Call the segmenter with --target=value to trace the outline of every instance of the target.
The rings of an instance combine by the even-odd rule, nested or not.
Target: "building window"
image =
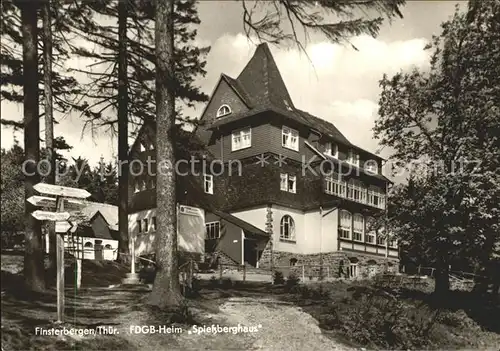
[[[137,220],[136,222],[138,230],[138,233],[142,233],[142,222],[141,220]]]
[[[385,246],[385,238],[379,235],[378,237],[377,235],[377,245],[380,245]]]
[[[365,222],[365,241],[366,243],[375,244],[375,239],[376,235],[375,228],[376,223],[373,217],[367,217],[366,221]]]
[[[385,235],[384,228],[380,228],[378,231],[377,240],[377,244],[385,246],[386,244],[386,240]]]
[[[152,218],[152,222],[153,230],[156,231],[157,229],[157,220],[156,216],[153,216]]]
[[[155,180],[152,176],[149,180],[149,187],[150,189],[154,189],[156,187]]]
[[[358,241],[363,241],[364,221],[364,220],[363,216],[359,214],[355,214],[353,217],[353,240]]]
[[[398,247],[397,246],[397,241],[394,239],[390,239],[392,240],[389,240],[388,246],[394,248]]]
[[[140,144],[140,151],[143,152],[147,150],[147,149],[144,142],[141,141]]]
[[[374,186],[370,186],[367,192],[367,203],[372,206],[382,209],[386,208],[385,207],[385,197],[382,191],[383,190],[378,187]]]
[[[206,223],[206,239],[216,239],[220,238],[220,222],[218,221],[216,222],[212,222]]]
[[[367,195],[366,193],[366,189],[362,182],[356,179],[350,179],[348,184],[347,195],[348,198],[357,202],[364,203],[366,203],[366,199]]]
[[[280,189],[283,191],[291,192],[292,193],[296,193],[296,176],[294,175],[290,175],[281,173],[280,176]]]
[[[283,191],[287,191],[287,174],[281,173],[280,176],[280,189]]]
[[[376,174],[378,174],[378,163],[374,160],[367,160],[364,165],[366,170],[371,173]]]
[[[295,241],[295,226],[294,221],[292,217],[288,215],[286,215],[282,217],[280,224],[280,239]]]
[[[221,105],[217,111],[216,117],[218,118],[221,117],[231,114],[231,110],[229,106],[225,104]]]
[[[146,217],[144,220],[143,218],[143,225],[144,223],[143,228],[144,232],[148,232],[149,230],[149,221]]]
[[[204,177],[204,189],[205,193],[212,194],[213,194],[213,177],[214,176],[205,174]]]
[[[134,193],[136,193],[140,191],[139,179],[138,181],[137,178],[134,182]]]
[[[350,235],[352,226],[352,218],[351,213],[345,210],[341,210],[340,213],[339,237],[342,238],[346,239],[350,239]]]
[[[246,128],[232,133],[232,151],[235,151],[249,147],[251,147],[251,128]]]
[[[86,242],[84,245],[84,247],[88,248],[92,248],[93,246],[92,242]]]
[[[359,167],[359,164],[360,158],[358,153],[354,152],[354,150],[350,149],[348,153],[347,162],[351,164]]]
[[[337,144],[329,142],[325,144],[325,154],[333,157],[338,158],[338,148]]]
[[[346,184],[342,179],[339,174],[335,173],[331,174],[333,175],[327,177],[326,180],[325,190],[327,194],[330,194],[335,195],[341,197],[346,197]]]
[[[298,151],[299,149],[299,136],[297,131],[288,127],[284,126],[283,125],[282,132],[282,146],[293,150]]]
[[[358,265],[356,264],[351,263],[349,266],[348,271],[349,277],[350,279],[355,278],[358,276]]]

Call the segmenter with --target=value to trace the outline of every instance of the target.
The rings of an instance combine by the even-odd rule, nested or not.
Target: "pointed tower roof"
[[[232,115],[216,121],[212,123],[209,130],[244,118],[250,117],[258,113],[271,110],[287,118],[314,129],[340,143],[354,147],[361,150],[362,149],[353,144],[338,130],[334,124],[295,107],[267,43],[263,43],[258,45],[252,57],[238,77],[234,79],[224,74],[222,76],[237,93],[250,110],[244,113]],[[373,154],[372,155],[379,158],[381,157]]]
[[[252,105],[256,106],[269,105],[280,108],[288,109],[293,107],[293,103],[274,59],[269,48],[267,43],[262,43],[257,47],[253,56],[247,64],[236,80],[241,84],[252,101]]]

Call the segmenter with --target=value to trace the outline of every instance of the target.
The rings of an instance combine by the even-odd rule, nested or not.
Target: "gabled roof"
[[[209,129],[216,128],[229,123],[249,117],[261,112],[268,111],[272,111],[285,117],[316,130],[322,134],[338,142],[369,153],[380,158],[380,157],[360,148],[353,144],[331,123],[323,119],[301,110],[295,107],[267,43],[263,43],[258,46],[254,54],[236,80],[224,74],[222,76],[237,93],[247,105],[251,111],[231,115],[222,119],[218,120],[210,125]]]
[[[84,201],[85,207],[81,211],[84,215],[90,219],[94,218],[98,211],[102,215],[111,230],[118,230],[118,207],[113,205],[101,203],[94,202]]]
[[[237,217],[228,213],[212,209],[210,209],[210,212],[222,219],[223,219],[237,226],[247,232],[261,236],[265,237],[269,237],[269,233],[268,233]]]

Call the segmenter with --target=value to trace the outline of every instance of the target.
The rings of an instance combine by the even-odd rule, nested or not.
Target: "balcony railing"
[[[357,181],[347,182],[330,177],[327,177],[325,185],[325,193],[333,195],[380,209],[385,209],[386,196],[379,188],[367,188]]]

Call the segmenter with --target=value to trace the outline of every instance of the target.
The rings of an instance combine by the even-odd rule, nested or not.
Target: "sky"
[[[306,48],[309,58],[296,47],[283,47],[271,46],[271,50],[293,101],[296,107],[333,123],[354,144],[387,157],[389,151],[380,149],[371,130],[377,117],[379,89],[378,83],[384,73],[390,75],[415,68],[426,69],[429,65],[429,52],[424,50],[425,45],[431,40],[432,36],[440,33],[440,24],[445,21],[453,14],[457,1],[410,1],[402,10],[404,18],[384,23],[378,37],[362,36],[352,38],[351,42],[355,45],[358,51],[347,45],[332,44],[320,36],[311,37]],[[204,46],[211,45],[211,50],[207,58],[207,75],[198,81],[202,91],[210,95],[222,72],[235,79],[252,55],[257,43],[250,42],[243,32],[241,3],[225,1],[201,1],[199,5],[200,24],[198,28],[197,42]],[[103,132],[98,132],[93,135],[88,131],[82,134],[83,124],[77,113],[66,116],[55,116],[60,121],[55,127],[55,136],[64,136],[73,149],[64,155],[69,158],[81,156],[88,159],[91,164],[97,164],[101,156],[107,161],[116,158],[117,138]],[[22,106],[1,101],[1,118],[22,120]],[[15,132],[2,126],[1,133],[1,148],[9,148],[16,138],[22,143],[22,132]],[[199,118],[204,106],[200,105],[189,115]],[[85,66],[85,62],[72,63]],[[467,2],[460,2],[463,9]],[[41,125],[43,135],[43,121]]]

